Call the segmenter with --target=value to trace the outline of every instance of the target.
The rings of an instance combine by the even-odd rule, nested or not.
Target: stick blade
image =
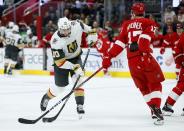
[[[18,121],[19,123],[26,124],[33,124],[37,122],[38,121],[25,119],[23,118],[19,118]]]
[[[53,122],[56,118],[54,117],[50,117],[48,118],[46,117],[41,120],[45,123],[48,122],[49,123]]]

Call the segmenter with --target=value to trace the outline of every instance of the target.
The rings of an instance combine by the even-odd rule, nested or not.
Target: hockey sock
[[[169,105],[173,106],[179,97],[182,93],[182,90],[177,86],[174,88],[173,88],[166,101]]]
[[[161,83],[151,83],[149,86],[150,91],[150,95],[151,101],[150,99],[151,103],[150,101],[151,105],[153,105],[157,108],[160,108],[161,102],[162,91],[162,87]]]
[[[151,101],[152,101],[152,105],[155,105],[155,107],[160,108],[161,104],[161,98],[152,98]]]
[[[77,106],[78,105],[83,105],[84,103],[84,89],[80,88],[79,88],[75,90],[74,93]]]
[[[7,72],[7,67],[9,66],[5,65],[4,68],[4,74],[8,73]]]

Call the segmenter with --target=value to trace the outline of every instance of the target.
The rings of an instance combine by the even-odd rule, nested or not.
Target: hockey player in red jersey
[[[165,80],[164,76],[159,65],[151,54],[153,52],[150,46],[151,41],[154,36],[155,27],[155,23],[151,20],[146,18],[144,18],[145,9],[145,5],[142,3],[136,3],[131,7],[132,13],[132,19],[124,22],[122,26],[122,28],[118,38],[113,45],[113,47],[109,50],[107,55],[103,57],[103,61],[102,64],[104,68],[108,68],[111,64],[111,59],[116,56],[126,48],[127,48],[127,55],[130,72],[136,86],[138,87],[151,111],[154,115],[155,116],[151,118],[155,118],[154,124],[157,125],[161,125],[164,123],[164,119],[160,108],[161,103],[162,87],[161,82]]]
[[[173,32],[173,28],[172,30],[173,27],[172,26],[168,26],[167,33],[167,34],[163,36],[163,41],[162,46],[160,50],[160,54],[164,54],[165,52],[165,48],[168,47],[172,48],[173,50],[174,46],[174,41],[179,38],[176,32]]]
[[[163,114],[168,116],[172,115],[173,112],[174,114],[174,110],[172,108],[178,99],[180,95],[184,92],[184,74],[183,76],[184,72],[184,33],[182,33],[179,40],[177,46],[176,44],[175,50],[174,59],[176,63],[177,64],[181,67],[179,75],[179,77],[178,81],[176,85],[172,90],[167,99],[163,108],[161,109],[163,110]],[[184,109],[183,111],[183,116],[184,114]]]
[[[95,45],[95,47],[99,53],[100,53],[102,57],[107,55],[107,50],[109,50],[112,46],[113,43],[109,41],[108,36],[108,31],[106,30],[102,30],[98,32],[98,39]],[[104,67],[103,71],[105,76],[110,76],[108,69],[109,68],[105,69]]]
[[[170,47],[172,49],[173,53],[172,55],[174,56],[174,51],[175,53],[174,49],[178,42],[181,34],[182,34],[183,30],[183,27],[181,23],[178,23],[176,27],[177,28],[176,31],[178,32],[173,32],[173,30],[171,26],[168,27],[168,34],[167,34],[164,36],[162,46],[160,50],[160,53],[163,54],[165,53],[165,49],[166,47]],[[176,66],[176,73],[177,79],[180,71],[180,65],[179,65],[176,63],[175,62]]]

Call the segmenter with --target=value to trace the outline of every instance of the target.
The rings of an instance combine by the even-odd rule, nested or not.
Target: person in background
[[[163,108],[162,109],[164,115],[171,116],[174,112],[174,110],[172,109],[175,104],[180,96],[181,96],[184,91],[184,74],[183,76],[184,72],[184,34],[183,32],[180,36],[180,38],[174,49],[175,52],[174,57],[175,63],[181,67],[180,70],[177,83],[175,87],[172,90],[167,98]],[[184,108],[183,111],[182,115],[184,116]]]
[[[38,48],[50,48],[51,47],[50,44],[51,37],[52,37],[55,31],[55,29],[54,28],[50,28],[49,32],[48,32],[44,38],[43,38],[41,42],[38,46]]]
[[[4,46],[5,44],[5,59],[4,70],[4,74],[12,75],[12,70],[14,69],[17,62],[18,54],[20,50],[21,49],[25,46],[24,45],[21,39],[21,36],[17,33],[19,33],[19,27],[16,25],[14,25],[12,29],[12,32],[8,32],[5,37]]]

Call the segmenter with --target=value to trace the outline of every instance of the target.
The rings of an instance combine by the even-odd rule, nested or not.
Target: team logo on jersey
[[[67,46],[69,54],[70,53],[74,53],[77,49],[78,47],[76,39],[75,41],[68,45]]]

